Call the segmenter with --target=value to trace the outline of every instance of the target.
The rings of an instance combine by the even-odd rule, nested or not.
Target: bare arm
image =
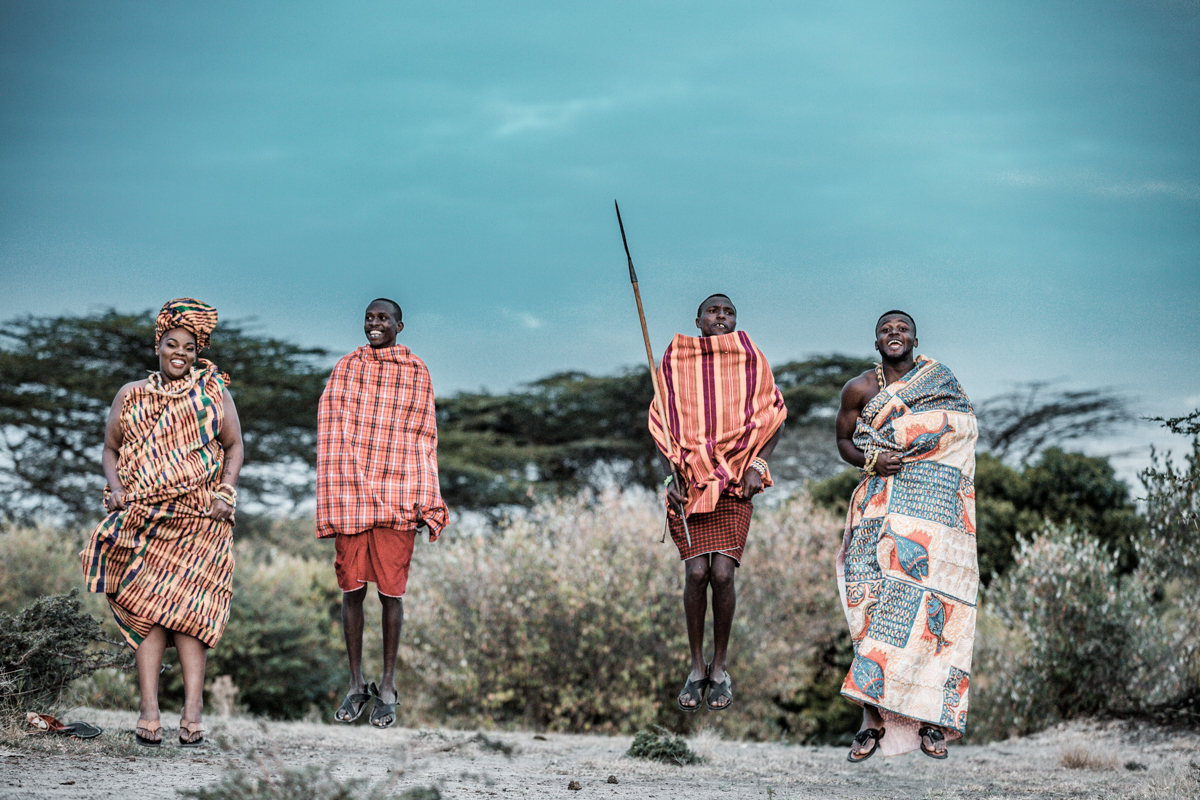
[[[112,404],[106,425],[105,436],[102,454],[102,467],[110,492],[105,501],[105,509],[110,512],[123,510],[126,506],[125,500],[126,490],[120,480],[117,468],[120,448],[123,442],[123,427],[121,416],[124,400],[130,390],[137,382],[124,385],[118,392]]]
[[[862,468],[866,465],[866,455],[853,444],[853,436],[857,422],[863,409],[878,392],[877,384],[873,372],[868,372],[848,382],[842,390],[840,407],[835,421],[836,441],[839,453],[843,460],[855,467]],[[897,474],[901,467],[900,455],[890,451],[883,451],[878,456],[874,467],[879,475],[886,477]]]
[[[231,392],[227,388],[223,395],[223,403],[224,419],[217,438],[224,451],[223,472],[219,482],[235,488],[244,460],[244,451],[240,421]],[[209,514],[212,518],[220,520],[229,520],[233,518],[234,508],[219,498],[214,498]]]

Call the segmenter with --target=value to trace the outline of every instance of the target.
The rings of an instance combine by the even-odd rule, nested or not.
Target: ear
[[[699,329],[703,328],[702,327],[701,319],[698,316],[695,321],[695,327]]]
[[[397,322],[397,327],[396,329],[398,334],[403,331],[404,327],[404,323],[402,322]]]

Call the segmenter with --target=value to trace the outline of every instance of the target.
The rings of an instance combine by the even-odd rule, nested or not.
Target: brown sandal
[[[204,744],[203,727],[201,721],[191,722],[181,719],[179,738],[180,747],[198,747]],[[192,739],[196,734],[200,734],[199,739]]]
[[[153,720],[139,720],[134,732],[136,741],[139,745],[149,747],[158,747],[162,745],[161,736],[162,725],[159,719]],[[143,736],[139,731],[144,731],[150,736]],[[159,739],[149,738],[158,733]]]

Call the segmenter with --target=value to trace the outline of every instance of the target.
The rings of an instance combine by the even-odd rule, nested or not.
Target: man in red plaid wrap
[[[402,311],[394,301],[378,298],[366,308],[364,329],[369,343],[339,360],[322,394],[318,412],[317,537],[335,539],[337,580],[343,592],[342,617],[351,676],[349,692],[334,716],[340,722],[354,722],[374,697],[370,722],[383,729],[395,723],[397,698],[394,673],[403,615],[402,601],[418,528],[427,525],[431,542],[437,539],[449,518],[440,493],[436,455],[437,438],[433,392],[427,366],[406,347],[395,342],[403,328]],[[362,672],[363,603],[369,581],[376,584],[383,611],[383,674],[378,684],[366,684]]]

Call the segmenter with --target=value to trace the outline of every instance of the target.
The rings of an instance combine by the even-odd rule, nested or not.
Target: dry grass
[[[1059,762],[1060,766],[1069,769],[1110,770],[1115,768],[1118,760],[1111,754],[1096,751],[1094,746],[1082,745],[1073,745],[1064,748],[1060,751]]]
[[[1140,797],[1157,800],[1194,800],[1200,796],[1200,762],[1193,758],[1185,764],[1178,764],[1170,766],[1161,772],[1151,775],[1141,789]]]

